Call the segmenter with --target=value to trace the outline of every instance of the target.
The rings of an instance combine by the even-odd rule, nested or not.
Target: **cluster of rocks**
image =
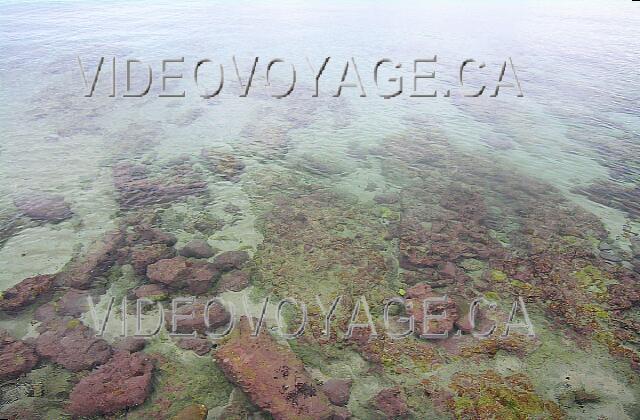
[[[108,415],[142,403],[151,390],[153,366],[152,360],[140,352],[146,343],[142,340],[126,339],[112,345],[96,335],[94,330],[79,321],[79,317],[88,311],[87,297],[92,293],[95,297],[102,293],[105,278],[114,265],[131,264],[136,274],[148,281],[134,290],[134,296],[163,299],[173,292],[185,290],[195,294],[204,293],[213,288],[219,278],[218,291],[241,290],[249,284],[249,274],[243,268],[250,256],[244,251],[222,252],[210,261],[215,252],[205,241],[197,240],[188,243],[179,251],[175,249],[176,238],[152,226],[151,221],[143,216],[129,215],[123,226],[111,232],[67,265],[63,271],[56,274],[35,276],[23,280],[0,296],[0,311],[14,313],[39,303],[33,317],[41,323],[37,328],[39,335],[30,341],[16,340],[4,332],[0,333],[0,357],[2,361],[1,380],[15,378],[31,370],[41,361],[53,362],[72,372],[81,372],[82,379],[73,387],[67,409],[74,416]],[[212,349],[212,343],[201,336],[208,331],[228,324],[231,316],[219,303],[213,303],[209,308],[209,329],[204,322],[204,302],[197,301],[192,307],[188,305],[179,308],[180,315],[194,314],[193,319],[181,320],[176,330],[185,333],[196,332],[197,336],[178,340],[179,346],[203,356]],[[166,327],[171,330],[171,313],[168,313]]]
[[[103,339],[96,336],[95,331],[83,324],[76,318],[66,315],[74,310],[57,310],[46,318],[42,318],[42,323],[38,328],[40,334],[34,341],[35,352],[42,360],[49,360],[73,372],[88,371],[72,389],[67,410],[74,416],[108,415],[141,404],[151,392],[153,364],[149,357],[140,352],[144,347],[145,341],[128,337],[112,345]]]
[[[73,386],[67,411],[75,416],[108,415],[142,403],[151,390],[153,366],[151,359],[139,352],[144,347],[145,341],[128,338],[112,346],[103,339],[96,337],[95,331],[83,324],[75,318],[64,314],[74,312],[67,307],[60,310],[55,309],[44,316],[40,314],[41,324],[38,328],[40,334],[37,338],[24,341],[15,339],[4,331],[0,331],[0,380],[14,379],[28,372],[38,365],[40,361],[51,361],[73,372],[82,372],[80,381]]]
[[[483,198],[478,193],[468,192],[461,192],[458,194],[452,193],[443,198],[439,204],[450,213],[437,216],[437,220],[427,229],[409,212],[399,225],[391,228],[399,232],[400,264],[403,269],[417,273],[417,278],[430,278],[432,287],[442,287],[457,283],[464,284],[470,280],[463,270],[457,267],[462,260],[472,258],[485,261],[505,255],[499,243],[492,239],[482,221],[485,215]],[[410,282],[414,276],[410,275],[405,276]]]
[[[213,285],[215,280],[224,272],[228,272],[234,270],[240,270],[245,263],[249,260],[249,255],[244,251],[230,251],[219,254],[212,262],[198,259],[192,259],[181,256],[170,258],[161,259],[147,266],[146,275],[150,282],[159,284],[173,290],[187,289],[194,294],[202,294],[207,292]],[[234,283],[234,278],[227,277],[227,282]],[[234,277],[240,276],[235,273]]]

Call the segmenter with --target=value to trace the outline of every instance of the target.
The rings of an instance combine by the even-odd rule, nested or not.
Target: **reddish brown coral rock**
[[[190,292],[197,295],[205,294],[209,288],[213,285],[214,279],[219,276],[219,271],[213,264],[200,260],[191,260],[188,262],[189,274],[186,281],[187,282],[187,286]]]
[[[198,356],[203,356],[209,352],[212,348],[213,344],[210,340],[206,339],[196,338],[183,338],[176,341],[177,346],[185,350],[189,350],[195,352]]]
[[[40,356],[51,360],[72,371],[77,371],[91,368],[104,363],[110,359],[112,354],[111,348],[105,340],[95,337],[95,332],[77,320],[69,318],[70,319],[57,319],[46,324],[43,328],[49,328],[36,339],[36,351]]]
[[[351,380],[335,379],[330,379],[323,384],[322,389],[330,400],[332,404],[340,406],[346,406],[349,400],[352,382]]]
[[[21,340],[17,340],[10,336],[6,331],[0,330],[0,380],[13,379],[31,370],[37,364],[39,359],[33,348]]]
[[[164,244],[169,247],[171,247],[176,244],[177,238],[172,234],[152,226],[153,217],[151,220],[145,220],[143,216],[133,216],[126,220],[128,224],[133,226],[133,231],[127,232],[127,242],[133,245],[143,245]]]
[[[245,164],[238,158],[229,154],[220,153],[214,150],[208,149],[203,149],[201,153],[202,157],[207,162],[209,167],[223,178],[230,181],[237,181],[238,177],[244,172]]]
[[[449,296],[445,302],[428,302],[429,306],[427,315],[431,314],[435,316],[444,315],[444,318],[437,320],[431,319],[428,326],[427,334],[441,334],[453,330],[455,322],[458,318],[458,312],[456,304]],[[417,335],[424,334],[424,300],[431,298],[440,298],[441,296],[433,292],[430,286],[425,283],[420,283],[407,290],[407,298],[410,299],[412,304],[411,311],[415,318],[415,330]]]
[[[163,243],[159,243],[151,245],[133,248],[130,257],[131,264],[137,274],[141,275],[145,273],[148,266],[155,263],[160,260],[175,257],[175,249],[172,248]]]
[[[187,243],[180,251],[180,255],[190,258],[208,258],[213,256],[214,252],[213,248],[204,240],[196,239]]]
[[[249,286],[250,275],[247,271],[234,270],[223,275],[216,285],[216,292],[221,293],[227,291],[239,292]]]
[[[153,364],[150,358],[142,353],[136,353],[120,352],[115,355],[110,362],[100,367],[89,375],[83,378],[73,389],[70,396],[69,412],[75,416],[88,416],[109,414],[117,412],[126,408],[136,406],[143,403],[151,390]]]
[[[147,277],[153,282],[161,283],[172,288],[181,288],[190,273],[187,264],[187,259],[183,257],[174,257],[176,258],[163,259],[147,267]]]
[[[195,331],[201,334],[205,334],[214,330],[220,327],[227,326],[230,321],[230,315],[221,303],[214,301],[209,306],[208,315],[210,328],[207,329],[204,316],[205,306],[204,302],[197,302],[192,305],[186,303],[179,306],[176,311],[176,315],[190,318],[176,318],[176,333],[189,334]],[[173,331],[173,318],[171,310],[165,313],[166,327],[169,331]]]
[[[321,389],[317,387],[304,368],[302,363],[291,350],[276,343],[268,334],[263,332],[257,337],[252,337],[247,320],[243,320],[239,329],[216,351],[216,360],[227,377],[244,391],[255,405],[268,412],[277,420],[293,420],[330,419],[336,410]]]
[[[101,240],[92,245],[86,255],[73,262],[68,270],[60,275],[60,281],[67,286],[80,289],[84,289],[89,287],[94,278],[104,275],[113,265],[116,261],[118,256],[118,252],[124,241],[124,233],[118,229],[109,233]]]
[[[64,197],[57,195],[53,195],[45,193],[38,193],[25,196],[19,197],[14,200],[15,206],[26,216],[33,220],[57,223],[70,218],[73,214],[68,203],[65,202]]]
[[[0,296],[0,310],[8,312],[13,312],[21,309],[34,302],[40,297],[49,293],[54,285],[55,276],[51,275],[40,275],[28,278],[23,280],[19,283],[6,291]]]
[[[234,269],[240,269],[249,259],[249,254],[245,251],[228,251],[220,254],[216,256],[213,262],[214,266],[218,269],[222,271],[228,271]]]
[[[180,289],[186,286],[193,294],[201,294],[206,292],[212,285],[215,278],[219,273],[215,266],[207,261],[190,260],[180,256],[174,258],[161,260],[151,265],[147,269],[147,276],[151,281],[164,284],[173,289]]]
[[[373,400],[373,406],[378,410],[384,413],[387,418],[393,419],[406,417],[409,413],[408,407],[403,397],[400,389],[396,388],[390,388],[388,389],[384,389],[375,396]]]
[[[170,202],[188,196],[201,194],[207,191],[207,183],[197,179],[197,174],[192,171],[180,171],[164,179],[149,176],[147,168],[141,165],[123,164],[113,167],[113,175],[114,185],[118,193],[118,202],[123,209],[130,209]]]

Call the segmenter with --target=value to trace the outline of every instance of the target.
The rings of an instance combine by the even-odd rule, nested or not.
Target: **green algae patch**
[[[54,364],[50,364],[34,370],[30,372],[26,375],[27,380],[32,384],[32,394],[35,396],[42,396],[57,401],[60,399],[66,399],[71,391],[74,383],[74,374],[61,367]]]
[[[463,269],[468,272],[474,272],[483,270],[486,266],[486,263],[480,260],[473,258],[468,258],[463,260],[460,264]]]
[[[382,206],[384,207],[380,207],[377,213],[379,217],[386,220],[390,220],[395,221],[400,220],[400,213],[389,208]]]
[[[0,410],[0,418],[32,418],[61,419],[72,418],[65,411],[65,403],[76,380],[76,375],[55,364],[47,364],[34,370],[19,378],[13,383],[7,383],[0,385],[0,395],[2,395],[2,406]]]
[[[160,337],[155,337],[144,351],[155,358],[154,391],[144,404],[132,411],[127,418],[135,419],[158,418],[169,418],[189,406],[195,404],[201,404],[209,409],[220,406],[224,406],[228,401],[232,386],[226,379],[211,356],[200,357],[189,351],[182,351],[169,341],[165,341]]]
[[[507,281],[507,274],[499,270],[495,270],[491,270],[491,279],[496,282],[500,282],[501,283]]]
[[[606,299],[608,295],[607,289],[607,285],[613,282],[596,267],[589,265],[575,273],[575,277],[576,277],[580,286],[590,293],[601,299]]]
[[[491,291],[489,291],[484,293],[485,298],[491,301],[498,301],[500,300],[500,296],[497,292]]]
[[[344,295],[345,299],[365,296],[374,311],[379,310],[384,299],[396,295],[398,286],[395,282],[395,272],[389,272],[390,263],[387,249],[389,244],[383,240],[385,228],[373,215],[372,209],[361,205],[347,197],[320,190],[302,197],[277,196],[275,205],[260,220],[260,230],[265,239],[258,249],[254,261],[257,268],[255,284],[266,293],[281,297],[293,297],[308,302],[315,302],[316,295],[321,296],[324,302],[331,301],[338,295]]]
[[[604,321],[605,321],[609,320],[610,316],[608,312],[601,307],[595,304],[585,304],[580,307],[581,310],[589,313],[593,315],[598,319]]]
[[[109,294],[114,297],[116,302],[120,302],[124,298],[125,298],[130,291],[139,285],[139,281],[131,265],[127,264],[122,266],[114,266],[110,271],[108,284],[110,285]]]
[[[67,322],[66,327],[69,329],[74,329],[80,326],[81,325],[81,321],[78,319],[72,319]]]
[[[553,402],[544,400],[534,392],[533,388],[527,377],[521,374],[516,374],[503,377],[495,371],[488,370],[478,374],[462,373],[455,373],[449,386],[454,391],[454,396],[449,402],[450,409],[458,420],[471,418],[486,419],[524,420],[539,417],[554,419],[563,419],[562,409]]]

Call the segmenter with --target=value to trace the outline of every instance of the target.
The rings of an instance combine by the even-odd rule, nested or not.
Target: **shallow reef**
[[[640,327],[637,261],[640,241],[630,237],[627,244],[611,239],[601,220],[573,203],[559,189],[451,145],[437,129],[417,135],[399,133],[381,138],[376,145],[363,148],[346,141],[347,155],[335,160],[318,156],[292,140],[293,133],[276,129],[263,122],[245,127],[245,149],[204,147],[171,159],[155,159],[153,133],[141,128],[134,162],[119,157],[110,170],[116,211],[113,228],[91,245],[79,248],[60,271],[19,279],[0,296],[3,325],[22,325],[2,334],[1,415],[10,418],[54,418],[75,417],[192,419],[407,418],[503,419],[578,418],[590,412],[609,418],[634,418],[639,411]],[[152,339],[138,340],[119,337],[121,313],[108,323],[105,335],[97,338],[89,297],[102,315],[113,297],[116,308],[124,297],[130,300],[124,310],[133,315],[137,297],[169,307],[171,299],[192,295],[227,298],[239,304],[246,298],[255,314],[235,313],[239,326],[227,337],[212,341],[206,334],[229,323],[231,315],[223,305],[212,305],[205,324],[203,299],[195,301],[195,317],[175,329],[194,336],[173,338],[171,315],[188,316],[190,307],[166,311],[166,323]],[[285,341],[274,324],[274,302],[286,297],[306,304],[308,323],[303,336]],[[56,224],[77,216],[63,199],[54,197],[50,215],[29,201],[16,204],[32,222]],[[385,307],[393,297],[406,304],[389,307],[393,318],[414,316],[415,326],[404,339],[394,339],[390,333],[404,325],[384,323]],[[521,327],[505,335],[515,307],[518,321],[522,321],[521,297],[536,335]],[[312,115],[292,114],[287,121],[290,130],[303,130],[314,123]],[[253,323],[266,296],[266,322],[256,339],[250,336]],[[291,328],[301,320],[298,311],[284,311],[285,324]],[[328,332],[323,318],[332,302],[337,302]],[[443,316],[425,321],[422,316],[430,310]],[[353,322],[362,325],[347,333]]]

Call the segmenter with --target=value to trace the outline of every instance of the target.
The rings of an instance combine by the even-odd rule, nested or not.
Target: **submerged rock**
[[[103,275],[114,265],[118,257],[118,252],[124,241],[124,233],[120,230],[115,230],[110,232],[101,240],[93,244],[90,248],[87,254],[71,263],[69,268],[59,276],[60,282],[67,286],[80,289],[85,289],[89,287],[94,279]]]
[[[176,341],[177,346],[185,350],[189,350],[195,352],[197,355],[202,356],[208,353],[212,349],[213,345],[211,341],[207,339],[197,338],[183,338]]]
[[[65,202],[64,197],[62,196],[45,193],[36,193],[28,196],[17,197],[14,201],[14,205],[26,216],[33,220],[57,223],[72,217],[73,213],[70,208],[69,204]]]
[[[207,191],[207,183],[198,179],[194,171],[179,171],[166,179],[150,178],[146,166],[125,163],[113,168],[114,185],[118,193],[118,202],[123,209],[130,209],[170,202],[188,196],[201,194]]]
[[[584,387],[576,389],[570,389],[565,391],[558,396],[558,401],[562,404],[566,406],[576,404],[582,406],[590,404],[597,403],[602,399],[597,393],[587,391]]]
[[[181,288],[189,275],[189,271],[186,258],[182,257],[177,257],[173,258],[160,260],[155,263],[148,266],[146,272],[147,276],[152,282],[161,283],[175,289]]]
[[[139,405],[144,402],[151,390],[153,367],[152,361],[147,355],[140,353],[119,352],[106,364],[82,379],[72,390],[68,410],[73,416],[90,416],[111,414],[127,408]]]
[[[378,410],[384,413],[387,418],[393,419],[406,417],[409,413],[408,407],[399,388],[390,388],[388,389],[384,389],[375,396],[373,400],[373,406]]]
[[[134,353],[143,350],[146,346],[147,342],[144,338],[129,337],[121,339],[114,344],[114,349],[117,351],[125,351],[130,353]]]
[[[161,283],[172,289],[180,289],[186,286],[191,293],[198,294],[204,293],[213,285],[213,280],[217,277],[219,273],[214,264],[209,263],[205,261],[190,260],[181,256],[173,258],[161,260],[147,267],[147,276],[152,282]]]
[[[245,289],[249,286],[250,276],[249,272],[238,270],[233,270],[229,272],[224,274],[218,282],[216,286],[216,293],[222,293],[228,291],[238,292]]]
[[[597,181],[586,187],[577,187],[572,190],[573,193],[581,194],[585,196],[590,200],[608,207],[615,208],[625,212],[633,219],[640,217],[640,188],[636,186],[627,186],[611,180],[603,180]]]
[[[94,331],[75,319],[55,319],[44,326],[45,330],[36,340],[36,351],[41,357],[49,359],[72,371],[78,371],[92,368],[106,362],[111,358],[112,352],[111,348],[105,340],[96,337]]]
[[[141,299],[145,298],[150,300],[157,301],[166,299],[168,295],[168,291],[163,285],[159,284],[146,284],[137,287],[132,291],[132,295],[133,299]]]
[[[213,256],[214,252],[213,248],[204,240],[196,239],[187,243],[180,251],[180,255],[190,258],[203,258],[205,259]]]
[[[226,213],[236,216],[241,215],[242,213],[242,209],[238,206],[231,203],[225,205],[223,209]]]
[[[16,378],[25,373],[30,371],[38,362],[39,358],[33,348],[23,341],[14,339],[6,331],[0,330],[0,381],[2,381]]]
[[[640,236],[634,236],[630,238],[631,248],[632,255],[635,257],[640,257]]]
[[[245,165],[240,159],[230,154],[220,153],[214,150],[208,149],[203,149],[201,153],[202,158],[206,161],[210,169],[226,180],[233,181],[237,181],[239,177],[244,171]]]
[[[46,323],[50,322],[58,318],[67,317],[72,317],[77,318],[82,314],[90,310],[88,299],[90,293],[84,290],[70,289],[57,300],[42,305],[36,309],[34,316],[36,320]]]
[[[144,221],[140,222],[136,217],[132,217],[129,221],[134,227],[133,231],[127,233],[127,242],[136,245],[144,245],[163,244],[169,247],[171,247],[176,244],[177,240],[176,236],[172,234],[150,225],[148,221]]]
[[[598,249],[601,251],[611,251],[613,250],[613,246],[609,243],[605,241],[601,241],[598,246]]]
[[[618,255],[616,253],[613,249],[608,249],[606,250],[601,250],[599,254],[601,258],[609,262],[616,263],[621,262],[622,258]]]
[[[157,243],[147,246],[133,247],[130,257],[131,264],[136,274],[141,275],[145,273],[148,266],[162,259],[166,259],[174,257],[176,253],[174,249],[168,246],[164,243]]]
[[[337,411],[337,407],[332,406],[323,391],[314,382],[304,368],[303,364],[289,348],[278,344],[267,334],[263,332],[256,337],[252,337],[247,320],[243,318],[239,327],[230,338],[219,347],[216,353],[216,360],[229,380],[241,388],[255,405],[271,414],[275,420],[296,419],[329,419]]]
[[[56,314],[59,316],[70,316],[76,318],[80,317],[84,313],[90,310],[88,299],[89,295],[90,295],[88,291],[74,289],[70,289],[56,301],[52,304],[55,306]]]
[[[440,276],[446,278],[454,279],[458,273],[458,269],[457,269],[456,265],[450,262],[446,262],[442,267],[439,272]]]
[[[350,397],[350,393],[352,382],[351,380],[335,379],[331,379],[322,384],[322,389],[329,399],[332,404],[340,406],[346,406],[348,402]]]
[[[190,292],[197,295],[205,294],[213,284],[215,278],[219,277],[219,270],[212,264],[202,260],[189,261],[189,268],[190,272],[187,281],[187,286]]]
[[[201,404],[194,404],[186,407],[179,411],[171,420],[205,420],[207,417],[208,411],[207,407]]]
[[[376,195],[373,199],[375,203],[380,204],[393,204],[398,203],[400,199],[400,195],[392,192],[393,193],[380,194]]]
[[[228,271],[234,269],[240,269],[250,259],[249,254],[245,251],[228,251],[222,253],[215,257],[213,262],[214,266],[220,270],[224,271]]]
[[[446,315],[443,319],[436,320],[431,319],[427,329],[428,334],[442,334],[453,330],[455,323],[458,319],[458,312],[456,303],[451,298],[447,297],[447,300],[443,302],[429,302],[429,312],[435,315]],[[423,334],[424,330],[423,326],[424,312],[424,300],[428,298],[440,298],[441,296],[433,292],[430,286],[425,283],[420,283],[407,290],[406,297],[411,300],[412,304],[411,312],[415,318],[415,331],[417,335]]]
[[[35,302],[39,297],[43,297],[51,292],[54,285],[55,275],[39,275],[22,280],[22,281],[16,285],[0,294],[0,310],[7,312],[15,312]]]
[[[223,305],[215,301],[209,305],[208,313],[209,327],[208,329],[205,322],[205,303],[201,302],[196,302],[192,305],[186,303],[179,306],[176,311],[176,315],[183,317],[186,316],[191,318],[180,318],[176,319],[176,333],[189,334],[195,332],[201,334],[205,334],[221,327],[228,325],[230,321],[230,315]],[[165,315],[166,325],[167,330],[173,331],[173,319],[171,311],[167,311]]]

